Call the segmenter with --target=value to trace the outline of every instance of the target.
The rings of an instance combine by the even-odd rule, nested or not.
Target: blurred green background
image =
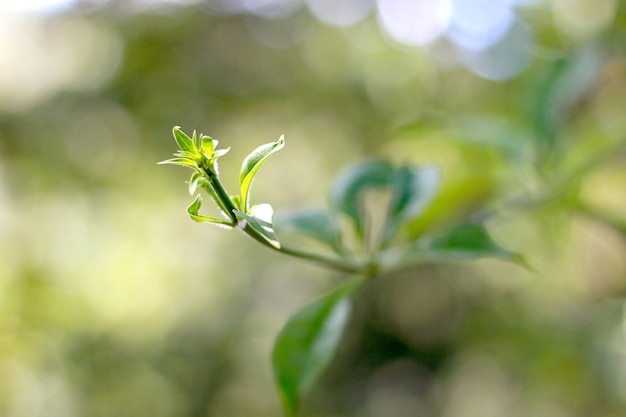
[[[0,415],[8,417],[165,417],[200,416],[261,417],[282,415],[269,364],[272,341],[290,314],[347,277],[272,253],[239,234],[188,220],[187,171],[155,165],[176,150],[170,131],[175,124],[213,136],[232,151],[220,161],[225,186],[235,190],[241,161],[254,147],[286,135],[287,147],[263,167],[252,191],[255,202],[270,202],[279,211],[324,205],[330,181],[347,163],[380,156],[399,163],[434,164],[442,170],[443,187],[432,208],[406,232],[412,236],[488,211],[490,232],[503,247],[523,253],[536,272],[495,260],[435,264],[399,271],[370,285],[361,298],[338,360],[306,401],[306,416],[413,417],[552,417],[623,416],[626,412],[626,353],[621,323],[626,287],[626,6],[618,0],[219,0],[199,1],[102,0],[0,1]]]

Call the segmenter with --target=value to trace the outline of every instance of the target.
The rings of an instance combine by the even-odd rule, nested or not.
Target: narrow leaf
[[[241,194],[242,208],[246,211],[248,211],[249,205],[249,193],[252,182],[257,171],[268,158],[274,153],[283,148],[285,143],[284,136],[281,136],[278,141],[260,146],[247,156],[243,162],[240,174]]]
[[[371,189],[390,185],[393,181],[395,169],[389,162],[384,161],[374,160],[359,163],[351,166],[338,175],[331,189],[330,198],[331,205],[347,215],[352,219],[358,236],[362,238],[364,235],[364,227],[366,219],[366,215],[362,206],[362,200],[364,192]]]
[[[230,147],[228,148],[216,150],[214,151],[212,159],[215,160],[229,152],[231,148]]]
[[[389,208],[387,223],[384,231],[383,242],[389,241],[403,224],[420,215],[428,206],[434,198],[438,190],[440,182],[440,177],[439,172],[435,167],[413,168],[404,166],[399,168],[396,172],[392,186],[393,192]]]
[[[196,171],[194,172],[193,172],[189,181],[189,191],[190,195],[194,194],[197,188],[199,182],[202,178],[202,174]]]
[[[176,141],[181,151],[188,152],[195,155],[197,152],[195,144],[193,140],[187,135],[182,131],[180,127],[177,126],[173,128],[173,134]]]
[[[198,159],[196,154],[192,152],[182,151],[179,150],[174,153],[174,156],[194,160]]]
[[[307,210],[289,213],[284,213],[279,216],[276,216],[274,224],[276,229],[280,232],[291,232],[309,237],[328,245],[337,252],[342,252],[341,237],[341,231],[339,222],[336,213],[326,210],[316,209]]]
[[[281,247],[280,243],[272,227],[272,224],[262,219],[260,219],[236,210],[235,212],[237,216],[246,221],[246,225],[243,227],[248,227],[252,229],[252,231],[262,238],[272,246],[278,249]]]
[[[296,416],[301,402],[302,395],[314,384],[327,368],[334,358],[348,321],[352,307],[351,296],[361,282],[356,281],[325,296],[304,308],[289,320],[278,336],[273,351],[273,365],[275,377],[286,413],[288,417]]]
[[[189,167],[194,169],[198,169],[198,167],[195,161],[187,158],[173,158],[163,161],[162,161],[157,164],[169,164],[182,166]]]
[[[222,226],[232,227],[233,225],[232,223],[223,219],[220,219],[199,215],[198,212],[202,204],[202,198],[199,194],[194,201],[188,206],[187,211],[191,218],[193,220],[197,222],[204,222],[211,223]]]
[[[529,114],[537,137],[540,141],[538,145],[540,151],[547,152],[553,148],[560,130],[571,118],[577,103],[583,100],[596,81],[605,59],[603,52],[593,45],[580,49],[570,56],[556,60],[549,66],[541,79],[531,89],[529,108]]]

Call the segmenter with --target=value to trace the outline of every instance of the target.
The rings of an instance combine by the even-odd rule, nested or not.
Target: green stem
[[[238,219],[235,213],[237,208],[232,201],[229,195],[221,183],[215,172],[209,167],[203,167],[202,169],[209,183],[215,192],[221,206],[226,209],[226,213],[230,218],[235,225],[238,224]]]
[[[281,244],[278,248],[270,243],[252,227],[247,223],[241,228],[243,232],[265,246],[281,253],[294,257],[311,261],[331,269],[342,272],[357,274],[364,274],[371,277],[375,275],[378,269],[376,263],[358,263],[303,251],[299,249]],[[234,225],[240,224],[236,212],[238,209],[235,205],[216,174],[208,165],[202,168],[202,169],[218,200],[218,204],[224,209],[232,221]]]
[[[246,234],[265,246],[280,253],[294,257],[311,261],[317,264],[340,272],[371,275],[373,269],[371,265],[367,264],[357,263],[339,259],[327,257],[323,255],[306,252],[299,249],[282,244],[278,247],[272,245],[252,227],[248,223],[241,229]]]

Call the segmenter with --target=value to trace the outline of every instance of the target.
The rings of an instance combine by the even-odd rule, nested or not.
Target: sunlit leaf
[[[200,142],[201,146],[201,149],[203,153],[206,158],[211,159],[213,156],[214,151],[216,146],[217,146],[218,142],[219,141],[215,140],[208,136],[202,135],[201,138]]]
[[[283,148],[285,143],[284,136],[281,136],[278,141],[260,146],[247,156],[243,162],[240,174],[241,194],[242,208],[246,211],[248,211],[249,205],[249,194],[251,185],[255,175],[258,170],[267,159],[274,153]]]
[[[221,226],[233,227],[233,224],[227,220],[214,218],[201,215],[198,214],[200,208],[202,204],[202,198],[199,194],[194,201],[188,206],[187,211],[191,218],[192,219],[197,222],[203,222],[212,223]]]
[[[281,246],[279,241],[274,231],[271,223],[261,218],[254,217],[253,215],[246,214],[240,211],[236,210],[235,212],[237,216],[246,221],[247,227],[251,228],[258,236],[262,238],[271,245],[276,248],[280,248]]]
[[[197,158],[197,154],[193,153],[194,152],[180,151],[181,150],[174,152],[174,156],[194,160],[198,159]]]
[[[233,202],[234,206],[241,210],[241,197],[238,195],[233,195],[235,196],[230,196],[231,201]]]
[[[229,152],[231,148],[230,147],[228,148],[216,150],[214,151],[212,159],[215,160]]]
[[[199,182],[202,178],[202,174],[196,171],[194,173],[193,172],[189,181],[189,190],[190,196],[194,194],[197,188]]]
[[[277,230],[299,234],[315,239],[328,245],[338,252],[342,252],[340,225],[336,213],[327,210],[317,209],[306,210],[288,213],[284,213],[276,217],[275,222],[275,226]]]
[[[390,203],[387,222],[384,232],[383,241],[385,242],[391,239],[401,225],[416,217],[424,211],[433,200],[438,190],[440,181],[440,176],[438,171],[435,167],[413,168],[403,166],[398,169],[395,174],[392,186],[392,197]]]
[[[262,203],[264,204],[259,204],[254,206],[250,208],[249,213],[252,217],[254,217],[268,226],[272,228],[273,220],[273,209],[271,205],[266,203]]]
[[[366,222],[366,215],[362,206],[363,195],[365,191],[374,188],[391,185],[393,181],[395,169],[389,162],[383,161],[376,160],[359,163],[351,166],[338,175],[331,189],[330,197],[330,201],[333,206],[350,217],[353,221],[357,233],[360,237],[364,237],[364,226]]]
[[[177,126],[173,128],[173,134],[176,141],[181,151],[188,152],[192,154],[197,154],[196,147],[194,141],[187,135],[182,131],[180,127]],[[195,131],[194,134],[195,137]]]
[[[351,296],[360,283],[356,281],[346,286],[341,288],[325,296],[304,308],[289,320],[280,333],[275,343],[273,354],[273,365],[275,377],[286,413],[290,417],[297,415],[302,396],[318,379],[327,368],[334,358],[350,316],[352,305]]]
[[[198,169],[198,167],[195,161],[187,158],[173,158],[163,161],[162,161],[157,164],[169,164],[182,166],[189,167],[194,169]]]

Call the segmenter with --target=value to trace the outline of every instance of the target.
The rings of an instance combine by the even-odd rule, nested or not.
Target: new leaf
[[[247,156],[243,162],[240,174],[241,194],[242,211],[249,212],[249,194],[252,182],[257,171],[272,154],[283,148],[285,143],[284,136],[281,136],[278,141],[260,146]]]

